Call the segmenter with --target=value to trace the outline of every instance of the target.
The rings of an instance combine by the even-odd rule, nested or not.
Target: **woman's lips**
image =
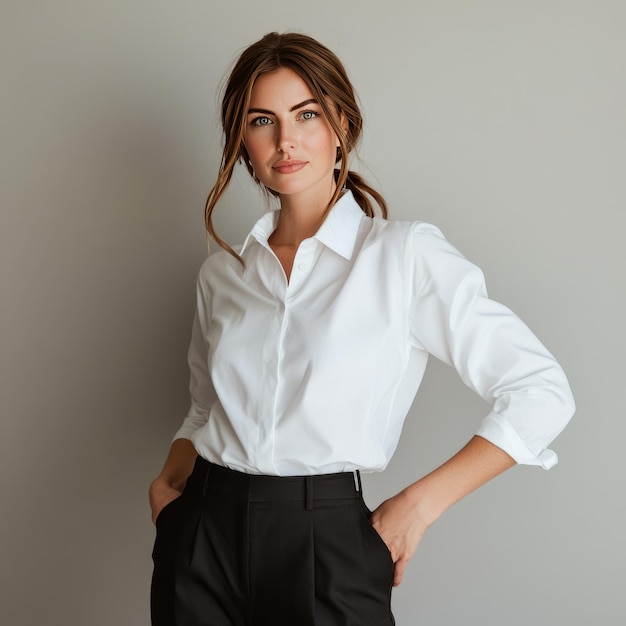
[[[291,160],[289,161],[282,161],[271,167],[279,173],[284,174],[288,174],[296,172],[300,170],[306,166],[308,162],[304,161]]]

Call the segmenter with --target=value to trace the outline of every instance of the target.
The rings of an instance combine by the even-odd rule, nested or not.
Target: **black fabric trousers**
[[[393,563],[388,549],[369,521],[370,512],[363,502],[360,485],[356,486],[353,473],[306,477],[280,477],[248,475],[220,467],[199,458],[182,495],[164,508],[157,520],[157,534],[153,552],[154,568],[151,597],[152,626],[391,626],[395,623],[390,609]]]

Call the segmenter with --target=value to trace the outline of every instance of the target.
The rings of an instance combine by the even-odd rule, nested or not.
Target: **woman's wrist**
[[[186,477],[181,479],[181,478],[176,479],[176,478],[165,473],[161,473],[152,481],[151,486],[151,490],[157,490],[160,488],[176,489],[178,491],[182,492],[186,481]]]
[[[415,518],[425,530],[437,520],[447,507],[443,506],[431,492],[427,483],[427,476],[410,485],[401,492],[408,500],[410,509],[413,511],[414,520]]]
[[[153,482],[155,488],[162,486],[175,489],[182,492],[188,477],[192,472],[197,455],[197,453],[190,440],[181,438],[175,440],[172,444],[167,458],[162,470]]]

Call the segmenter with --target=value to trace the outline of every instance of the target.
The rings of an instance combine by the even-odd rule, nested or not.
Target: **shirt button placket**
[[[293,293],[300,288],[306,277],[310,268],[311,264],[313,250],[311,241],[306,241],[302,243],[297,251],[288,288],[288,293]]]
[[[267,446],[265,451],[269,463],[274,467],[274,452],[276,436],[276,427],[279,407],[281,403],[282,387],[282,382],[281,371],[283,366],[284,356],[284,342],[289,320],[289,298],[285,293],[285,300],[278,303],[276,320],[278,324],[272,373],[274,389],[273,402],[271,409],[271,422],[266,425],[270,432],[266,433],[264,440]]]
[[[287,297],[287,285],[282,268],[276,259],[276,272],[272,274],[271,284],[267,286],[275,299],[274,311],[267,326],[259,331],[265,335],[264,349],[263,370],[257,374],[263,377],[265,391],[261,414],[257,423],[257,434],[254,455],[256,459],[255,465],[263,473],[275,473],[274,460],[274,452],[276,431],[277,409],[280,391],[280,380],[281,354],[286,322],[286,310],[285,301]]]

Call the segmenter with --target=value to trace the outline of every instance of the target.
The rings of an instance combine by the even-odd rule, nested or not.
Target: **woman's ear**
[[[346,115],[342,112],[341,114],[340,121],[341,126],[346,134],[348,133],[349,129],[349,121]]]
[[[347,135],[349,128],[349,122],[347,117],[344,112],[340,112],[340,117],[339,122],[341,127],[344,132],[345,135]],[[337,136],[336,146],[340,148],[340,144],[339,139]]]

